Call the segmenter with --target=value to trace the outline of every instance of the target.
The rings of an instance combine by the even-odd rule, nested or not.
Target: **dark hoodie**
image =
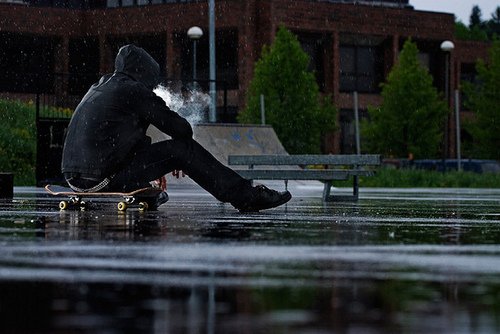
[[[159,83],[159,65],[146,51],[133,45],[127,45],[120,48],[115,61],[115,70],[113,74],[104,75],[99,81],[91,87],[75,110],[69,125],[63,151],[62,168],[63,173],[79,174],[84,177],[103,179],[112,175],[125,166],[135,151],[151,143],[150,138],[145,135],[148,126],[152,124],[165,133],[176,139],[191,138],[193,133],[190,125],[186,120],[168,108],[163,100],[152,92],[153,88]]]

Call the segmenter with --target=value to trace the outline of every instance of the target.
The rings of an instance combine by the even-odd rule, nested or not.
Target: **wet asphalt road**
[[[181,184],[169,189],[170,201],[157,211],[141,213],[135,209],[119,214],[111,203],[86,211],[59,211],[57,205],[60,199],[49,197],[37,188],[16,188],[14,201],[3,201],[0,205],[0,320],[4,332],[27,333],[322,333],[495,333],[500,331],[500,190],[440,189],[361,189],[359,202],[321,203],[321,183],[290,183],[290,189],[294,197],[286,206],[256,214],[240,214],[229,205],[220,203],[196,186]],[[283,188],[282,183],[271,183],[274,188]]]

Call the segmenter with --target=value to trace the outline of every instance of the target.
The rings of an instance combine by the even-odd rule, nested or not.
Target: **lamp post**
[[[188,29],[187,33],[188,37],[193,41],[193,74],[193,81],[196,81],[197,78],[196,73],[196,53],[197,41],[203,36],[203,32],[202,29],[196,26],[194,26]]]
[[[450,53],[455,47],[453,42],[447,40],[442,42],[440,46],[441,50],[445,53],[445,95],[447,108],[451,107],[450,106],[450,60],[451,62]],[[447,111],[445,130],[445,142],[444,157],[446,158],[448,154],[449,138],[449,114]],[[458,170],[460,169],[460,165],[458,165]],[[446,169],[444,165],[444,169]]]
[[[217,103],[216,84],[216,74],[215,35],[215,0],[209,0],[209,81],[210,79],[209,85],[210,99],[211,101],[209,107],[209,121],[213,123],[217,122],[216,121],[216,107]]]

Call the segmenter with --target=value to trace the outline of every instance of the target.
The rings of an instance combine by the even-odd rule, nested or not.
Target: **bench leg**
[[[353,175],[353,198],[354,200],[358,200],[359,194],[359,176],[355,175],[354,177]]]
[[[330,192],[332,184],[331,185],[331,181],[327,181],[325,182],[324,183],[323,196],[323,200],[324,202],[332,200],[331,199]]]
[[[338,201],[357,201],[359,198],[359,176],[353,176],[353,194],[351,195],[331,195],[330,193],[331,191],[332,181],[326,181],[324,184],[323,197],[323,201],[325,202]]]

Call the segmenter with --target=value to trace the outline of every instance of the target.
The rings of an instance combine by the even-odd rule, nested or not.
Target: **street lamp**
[[[445,88],[444,86],[445,94],[445,98],[447,109],[450,107],[449,92],[449,79],[450,71],[449,67],[450,57],[450,52],[453,50],[454,46],[453,42],[449,41],[445,41],[441,43],[440,49],[445,53]],[[443,164],[443,171],[447,170],[445,162],[448,156],[449,140],[449,115],[448,111],[447,111],[445,120],[444,137]]]
[[[451,41],[444,41],[441,45],[441,50],[445,53],[446,57],[445,64],[445,91],[446,101],[448,108],[450,105],[450,64],[451,60],[450,58],[450,54],[455,48],[455,44]],[[460,148],[460,109],[458,105],[458,98],[455,98],[455,134],[456,138],[457,160],[457,169],[459,172],[462,168]],[[446,147],[448,147],[448,116],[447,115],[446,130],[446,137],[447,143]]]
[[[194,26],[188,29],[187,33],[188,37],[193,41],[193,81],[196,81],[196,51],[197,41],[203,36],[203,32],[202,29],[197,26]]]
[[[450,41],[446,40],[446,41],[442,42],[440,47],[443,52],[445,52],[446,59],[445,62],[445,92],[447,100],[447,103],[449,103],[449,85],[450,65],[450,55],[451,51],[453,51],[454,47],[454,43]]]

